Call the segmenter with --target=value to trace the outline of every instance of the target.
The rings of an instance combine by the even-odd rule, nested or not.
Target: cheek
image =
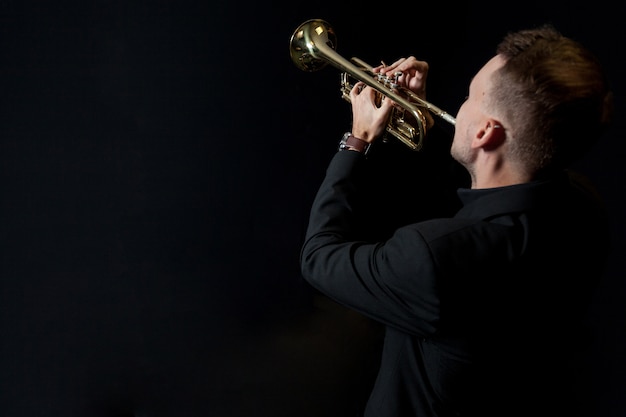
[[[465,137],[469,135],[470,127],[474,124],[475,116],[474,108],[466,99],[459,108],[456,118],[455,131],[455,137]]]
[[[464,149],[468,148],[469,133],[469,129],[467,117],[462,117],[460,112],[461,117],[457,117],[454,132],[452,143],[452,148],[458,153],[464,153]]]
[[[454,137],[460,136],[460,133],[465,131],[466,129],[466,120],[465,113],[462,108],[461,108],[457,114],[456,116],[456,120],[454,130]]]
[[[466,115],[468,111],[467,100],[465,100],[461,105],[459,108],[455,117],[456,121],[456,125],[457,125],[463,121],[467,116]]]

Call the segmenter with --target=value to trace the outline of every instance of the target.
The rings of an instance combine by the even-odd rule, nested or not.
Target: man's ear
[[[506,133],[504,128],[500,122],[491,118],[487,118],[484,122],[480,129],[477,132],[472,144],[475,148],[482,148],[488,151],[496,148],[502,144],[506,136]]]

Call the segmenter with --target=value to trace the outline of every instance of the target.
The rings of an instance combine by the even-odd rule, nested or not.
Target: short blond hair
[[[511,153],[533,177],[551,169],[565,167],[578,158],[601,136],[611,119],[613,104],[612,95],[606,75],[596,56],[579,43],[563,35],[549,24],[540,27],[508,33],[496,48],[496,52],[505,59],[505,64],[493,74],[490,106],[497,108],[497,112],[505,117],[512,135]]]

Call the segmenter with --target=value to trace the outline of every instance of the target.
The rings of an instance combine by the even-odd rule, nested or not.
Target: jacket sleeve
[[[300,260],[302,275],[312,286],[336,301],[382,323],[413,334],[428,335],[433,332],[439,315],[439,309],[434,267],[427,244],[419,232],[417,225],[406,226],[395,232],[390,239],[382,242],[371,242],[356,240],[358,224],[355,213],[359,210],[358,203],[361,191],[358,185],[359,175],[367,161],[358,152],[342,151],[335,155],[326,171],[326,175],[313,202]]]

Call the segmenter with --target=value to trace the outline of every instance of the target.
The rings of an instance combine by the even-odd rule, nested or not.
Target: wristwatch
[[[368,154],[367,153],[370,147],[370,143],[367,142],[354,136],[353,136],[351,132],[346,132],[343,136],[339,144],[339,151],[346,150],[355,150],[364,154]]]

